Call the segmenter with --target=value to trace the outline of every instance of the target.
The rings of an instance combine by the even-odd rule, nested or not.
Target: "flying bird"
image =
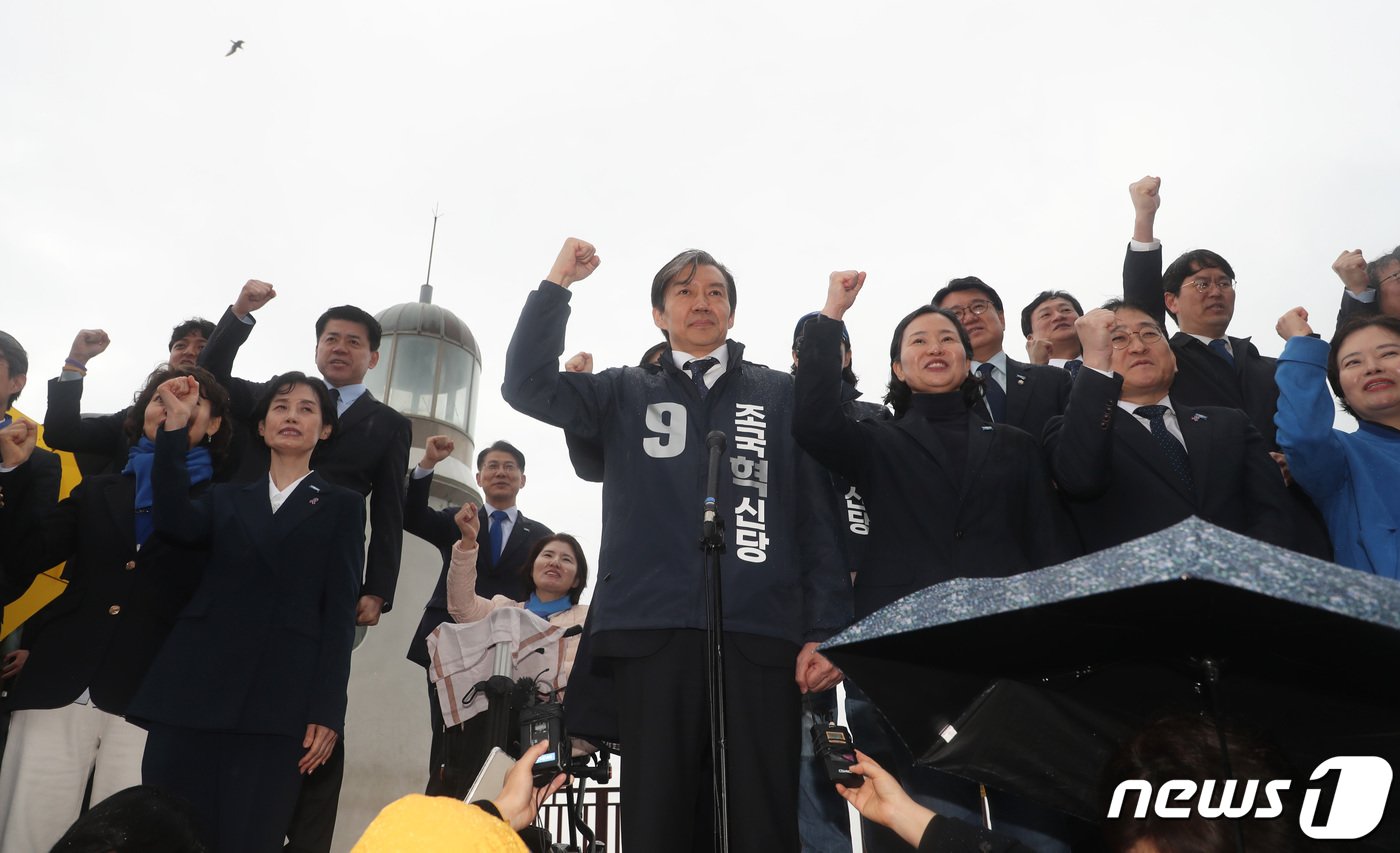
[[[231,47],[225,56],[231,56],[238,50],[244,46],[244,40],[231,40]]]

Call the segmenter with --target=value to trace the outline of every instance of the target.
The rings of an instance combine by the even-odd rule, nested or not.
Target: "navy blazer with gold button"
[[[202,574],[205,556],[202,548],[181,546],[154,533],[139,550],[135,538],[135,485],[133,477],[114,474],[85,478],[62,503],[47,507],[7,503],[0,513],[18,515],[6,538],[6,579],[22,591],[37,574],[67,560],[63,575],[68,587],[25,626],[29,657],[21,674],[10,689],[6,705],[10,710],[60,708],[76,700],[86,688],[97,708],[121,716]],[[19,467],[11,476],[26,478],[28,465]]]

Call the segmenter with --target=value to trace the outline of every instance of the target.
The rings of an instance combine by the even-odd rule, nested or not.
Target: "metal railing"
[[[620,787],[612,785],[601,786],[589,785],[582,796],[581,811],[583,822],[595,832],[596,839],[607,853],[620,853],[620,814],[621,806]],[[572,840],[565,796],[561,791],[543,804],[538,814],[537,822],[548,830],[555,844]],[[579,835],[575,843],[582,845],[584,839]]]

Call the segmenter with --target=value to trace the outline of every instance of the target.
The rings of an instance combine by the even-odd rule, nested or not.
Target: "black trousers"
[[[611,657],[619,716],[619,733],[623,754],[621,831],[628,850],[713,850],[712,795],[704,631],[682,630],[612,632],[598,636],[597,655]],[[795,680],[796,645],[772,638],[726,633],[727,755],[731,850],[737,853],[795,853],[799,850],[797,807],[800,702]]]
[[[302,777],[299,794],[287,833],[287,843],[284,850],[294,853],[330,853],[338,811],[338,803],[344,775],[345,755],[344,738],[339,738],[328,761],[309,776]]]
[[[302,783],[296,764],[305,753],[301,738],[277,735],[210,732],[151,724],[142,765],[143,782],[190,803],[198,819],[201,838],[215,853],[272,853],[281,849]]]
[[[441,712],[435,686],[430,678],[427,682],[431,735],[428,779],[424,793],[429,796],[441,796],[448,795],[443,783],[442,772],[446,758],[444,736],[445,722]]]

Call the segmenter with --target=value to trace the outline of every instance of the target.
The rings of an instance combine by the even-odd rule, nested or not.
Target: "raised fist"
[[[22,417],[15,419],[0,432],[0,463],[9,468],[14,468],[28,461],[36,446],[38,435],[38,428],[34,421]]]
[[[1295,307],[1281,316],[1276,325],[1276,331],[1283,340],[1287,341],[1294,337],[1311,335],[1313,331],[1308,322],[1308,313],[1303,307]]]
[[[574,282],[587,278],[602,263],[593,245],[580,239],[571,237],[566,240],[558,255],[546,280],[567,288]]]
[[[106,332],[100,329],[82,329],[76,336],[70,348],[69,358],[84,364],[92,358],[102,353],[108,347],[110,340]]]
[[[830,272],[826,304],[822,311],[823,315],[833,319],[842,319],[844,313],[852,307],[866,280],[866,273],[852,270]]]
[[[1160,177],[1145,176],[1129,186],[1129,191],[1135,212],[1141,215],[1151,215],[1156,213],[1160,206],[1160,200],[1159,191],[1161,183]]]
[[[1037,365],[1047,365],[1053,354],[1053,341],[1028,337],[1026,343],[1026,350],[1030,363]]]
[[[454,441],[445,435],[434,435],[427,439],[423,458],[419,463],[420,467],[431,470],[435,465],[450,456],[455,447]]]
[[[276,297],[276,291],[272,285],[258,280],[248,280],[243,286],[237,299],[232,308],[234,314],[241,318],[259,309]]]
[[[478,506],[469,502],[461,507],[454,517],[454,521],[458,527],[464,542],[475,544],[480,527],[480,520],[478,514]]]
[[[594,365],[593,358],[590,353],[584,352],[579,352],[572,357],[564,364],[564,372],[592,374]]]
[[[1361,250],[1348,250],[1342,252],[1332,264],[1332,269],[1344,284],[1346,290],[1355,293],[1361,293],[1368,289],[1369,281],[1366,270],[1366,262]]]
[[[1076,320],[1075,326],[1083,351],[1083,360],[1086,366],[1101,370],[1110,370],[1112,366],[1112,341],[1113,331],[1118,325],[1117,317],[1112,311],[1100,308],[1091,310]]]
[[[178,376],[167,380],[158,386],[156,396],[166,411],[165,430],[173,430],[181,428],[189,424],[199,403],[199,382],[191,376]]]

